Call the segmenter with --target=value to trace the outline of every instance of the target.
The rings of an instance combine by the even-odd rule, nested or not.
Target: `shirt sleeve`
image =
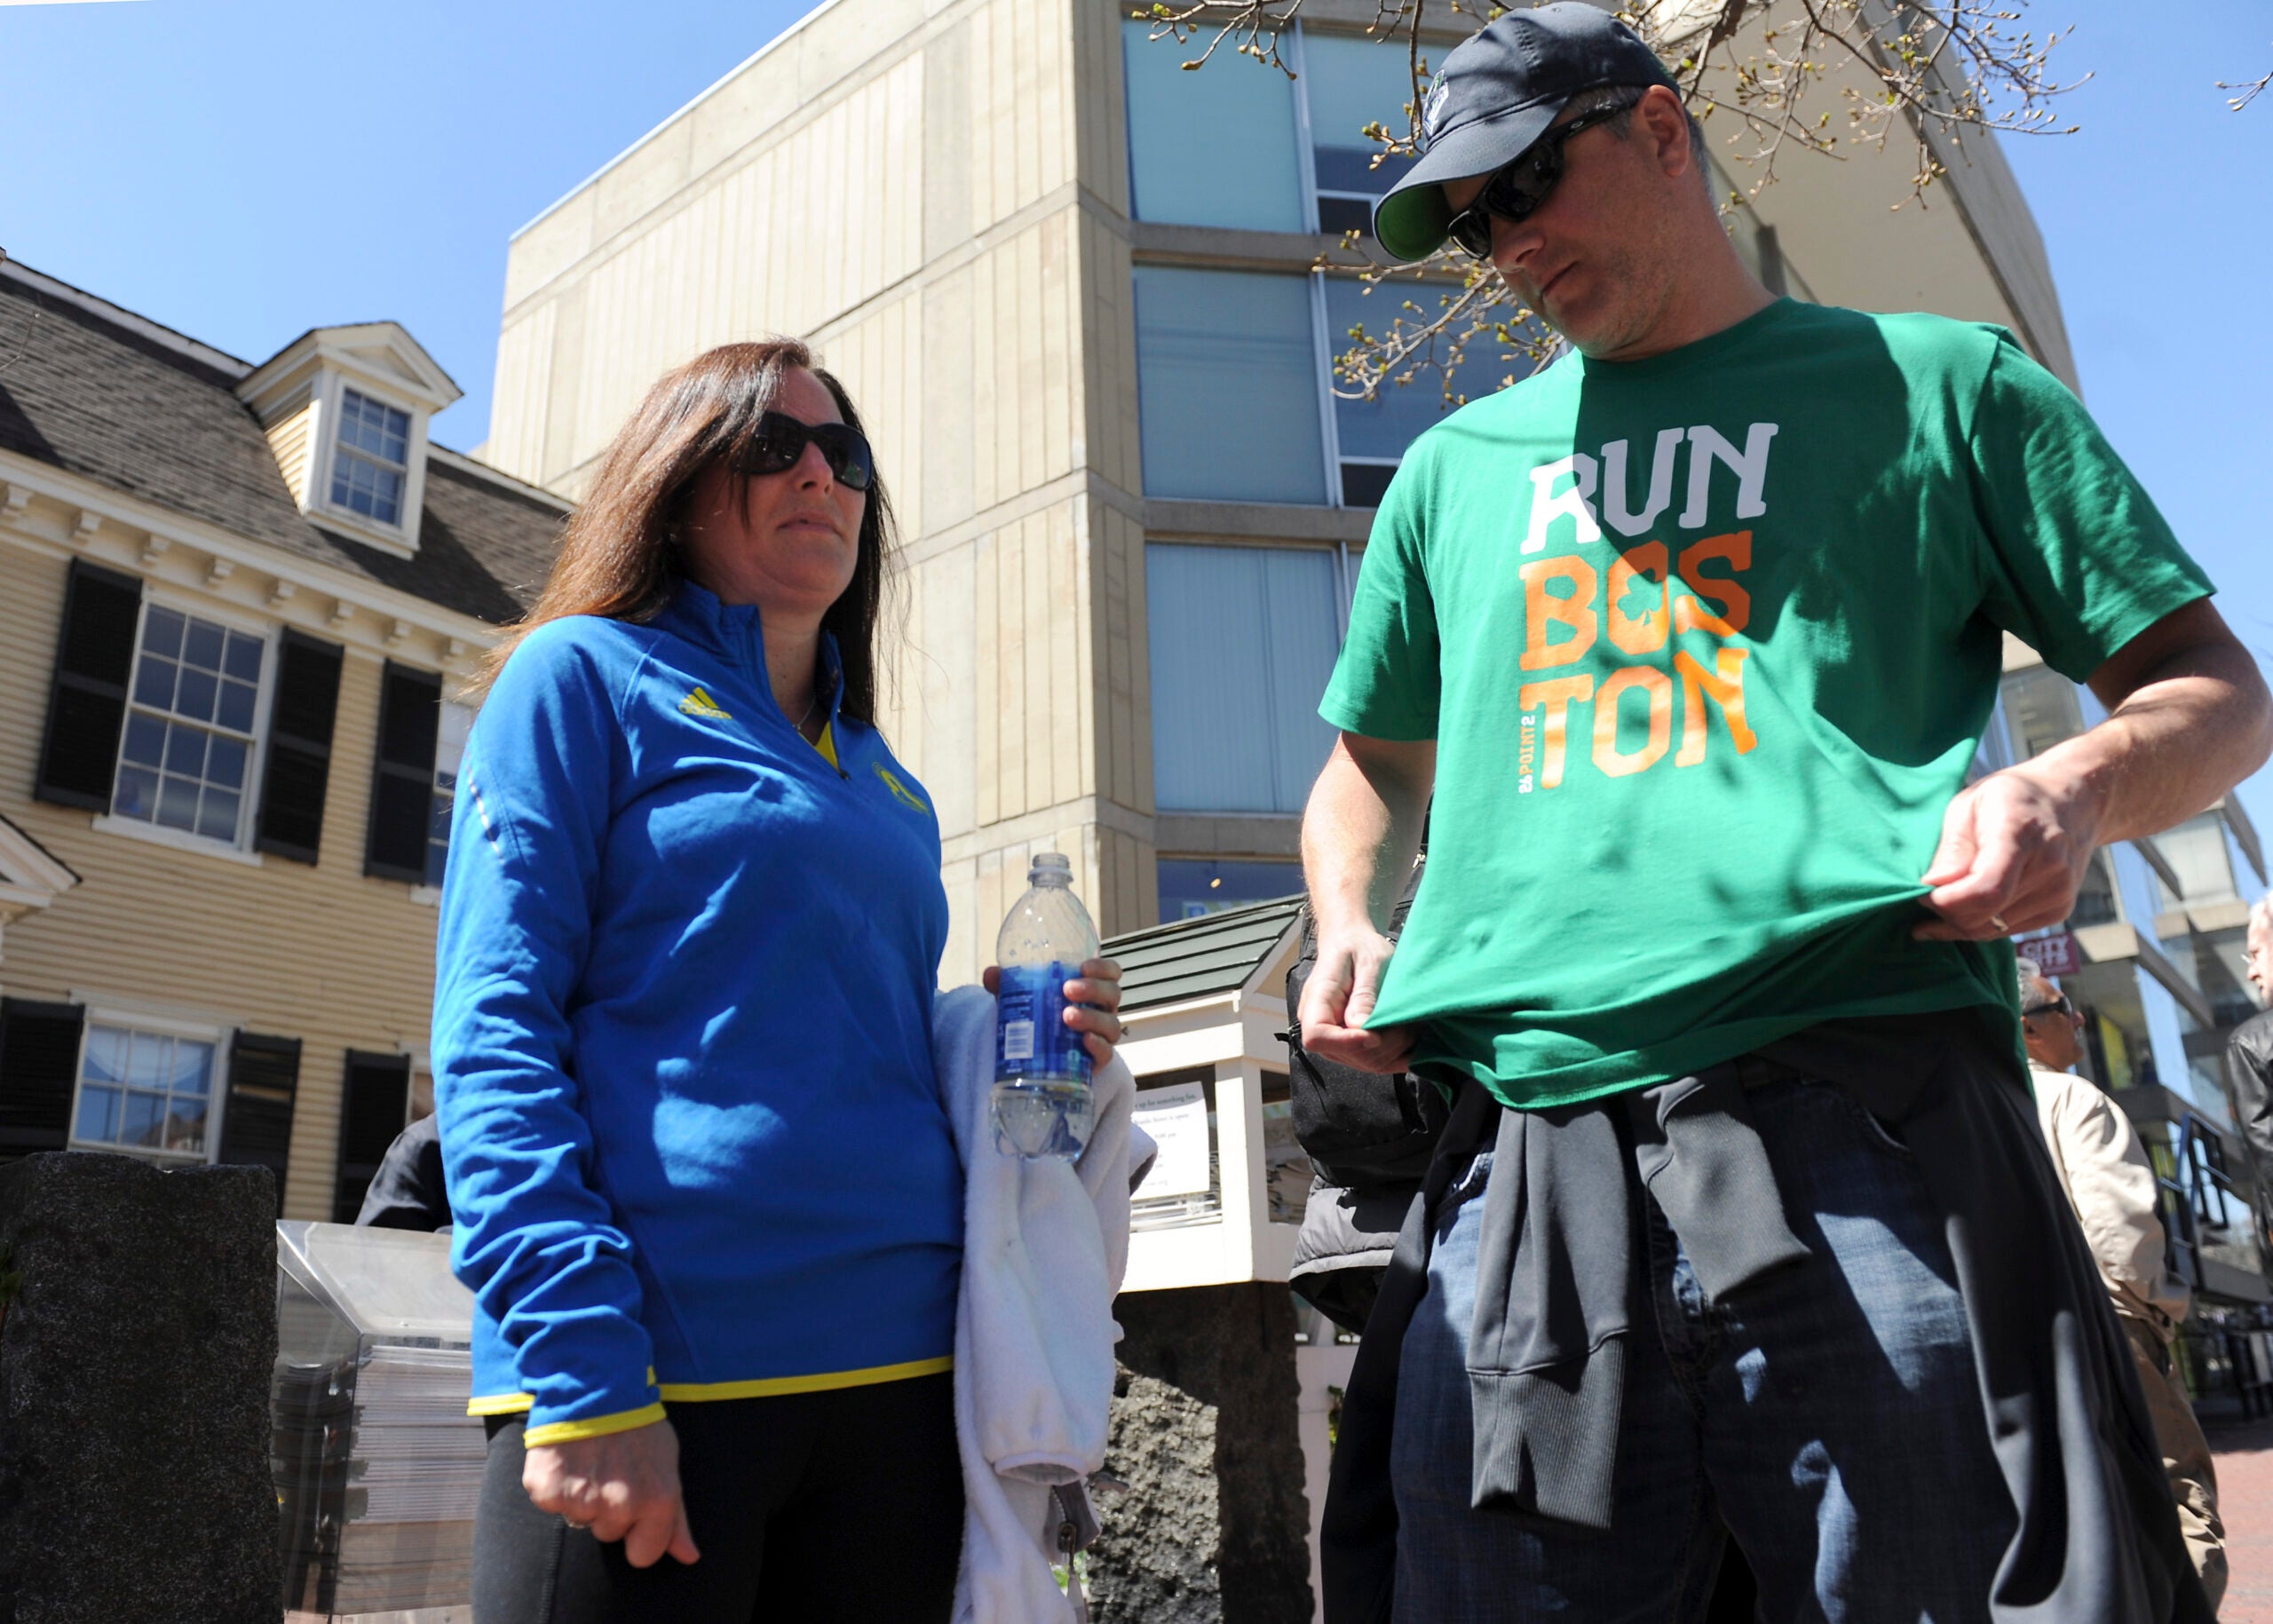
[[[2123,1112],[2103,1093],[2087,1083],[2071,1081],[2050,1113],[2058,1142],[2058,1155],[2085,1237],[2103,1273],[2144,1303],[2153,1304],[2164,1295],[2165,1236],[2157,1211],[2157,1184],[2143,1146]]]
[[[2152,501],[2073,393],[2000,333],[1978,398],[1968,445],[1976,498],[1986,535],[1984,606],[1992,620],[2032,646],[2060,674],[2080,683],[2154,622],[2215,590],[2181,545]]]
[[[630,1240],[590,1177],[594,1146],[577,1077],[569,1012],[588,951],[621,737],[606,684],[566,622],[531,634],[502,672],[474,725],[458,783],[440,922],[432,1057],[450,1204],[455,1217],[453,1264],[499,1330],[531,1405],[526,1441],[533,1446],[629,1430],[662,1418]]]
[[[1373,526],[1352,602],[1348,633],[1319,708],[1321,716],[1339,730],[1361,736],[1406,742],[1436,739],[1440,694],[1440,647],[1436,614],[1422,551],[1426,453],[1417,445],[1395,476]]]

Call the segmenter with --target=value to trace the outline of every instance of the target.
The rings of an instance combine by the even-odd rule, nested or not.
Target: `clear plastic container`
[[[1070,864],[1061,853],[1044,852],[1033,859],[1029,888],[1011,908],[998,936],[997,960],[1001,971],[993,1106],[997,1149],[1028,1159],[1078,1157],[1094,1128],[1091,1059],[1080,1034],[1065,1025],[1064,986],[1100,948],[1095,924],[1071,887]]]

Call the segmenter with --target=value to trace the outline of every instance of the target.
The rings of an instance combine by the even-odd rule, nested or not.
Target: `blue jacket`
[[[961,1252],[961,1174],[934,1075],[930,1011],[947,926],[938,826],[926,794],[871,728],[833,709],[820,750],[801,737],[771,697],[757,614],[688,583],[651,625],[576,616],[542,625],[511,655],[475,723],[458,780],[440,927],[432,1052],[455,1229],[453,1266],[476,1295],[473,1414],[527,1413],[531,1445],[623,1430],[661,1418],[660,1402],[747,1397],[894,1379],[948,1368]],[[836,649],[824,638],[827,691],[841,694]]]

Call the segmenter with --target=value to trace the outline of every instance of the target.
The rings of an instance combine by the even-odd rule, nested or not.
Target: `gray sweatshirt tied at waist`
[[[1540,1520],[1570,1534],[1609,1529],[1628,1337],[1637,1324],[1639,1189],[1656,1200],[1713,1301],[1807,1254],[1787,1224],[1769,1159],[1752,1121],[1748,1087],[1795,1075],[1840,1088],[1905,1140],[1943,1217],[1983,1389],[1984,1420],[2018,1519],[1986,1605],[1997,1624],[2208,1624],[2213,1615],[2186,1557],[2149,1416],[2123,1337],[2040,1141],[2017,1062],[1992,1050],[1974,1016],[1953,1014],[1827,1023],[1697,1074],[1605,1099],[1537,1112],[1501,1111],[1479,1085],[1462,1084],[1422,1193],[1414,1202],[1346,1390],[1324,1522],[1322,1564],[1327,1624],[1386,1624],[1393,1598],[1397,1519],[1388,1467],[1402,1336],[1422,1296],[1437,1212],[1454,1177],[1478,1149],[1493,1147],[1468,1358],[1475,1428],[1473,1504],[1481,1511]]]

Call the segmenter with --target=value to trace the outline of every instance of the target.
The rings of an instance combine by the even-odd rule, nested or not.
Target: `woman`
[[[890,511],[850,399],[797,343],[717,348],[661,379],[609,449],[535,611],[502,645],[462,768],[441,917],[433,1053],[459,1275],[476,1291],[473,1412],[489,1418],[489,1463],[476,1529],[475,1610],[479,1621],[946,1619],[962,1522],[950,1388],[962,1182],[934,1080],[929,1014],[947,924],[938,826],[923,787],[892,757],[873,724]],[[1094,960],[1069,986],[1068,1021],[1101,1060],[1118,1034],[1118,969]]]

